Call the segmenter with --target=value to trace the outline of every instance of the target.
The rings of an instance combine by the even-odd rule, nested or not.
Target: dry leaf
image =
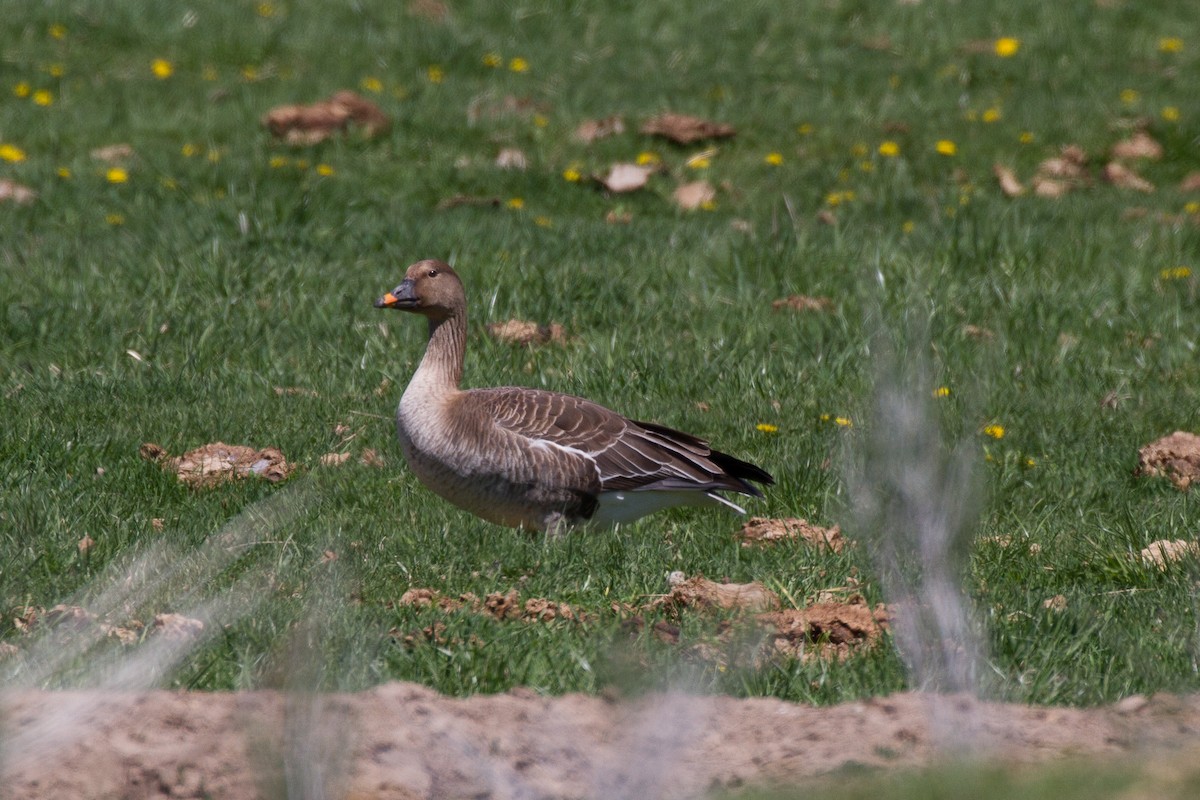
[[[496,339],[507,344],[512,344],[530,346],[550,343],[563,344],[567,342],[568,338],[562,325],[558,323],[543,325],[528,321],[514,319],[496,323],[489,323],[486,327],[489,334]]]
[[[132,158],[134,151],[131,145],[124,143],[118,143],[94,149],[90,152],[90,156],[94,159],[108,163],[122,163]]]
[[[1200,191],[1200,171],[1196,171],[1188,174],[1181,182],[1179,188],[1179,192],[1189,192]]]
[[[1105,180],[1114,185],[1123,188],[1127,188],[1146,193],[1154,192],[1155,187],[1128,167],[1117,161],[1106,163],[1103,173]]]
[[[1061,612],[1066,610],[1068,606],[1066,596],[1059,594],[1043,600],[1043,607],[1054,612]]]
[[[682,208],[686,210],[693,210],[715,201],[716,191],[707,181],[700,180],[684,184],[676,188],[673,194],[674,201]]]
[[[286,387],[276,386],[272,389],[277,396],[289,396],[318,397],[319,395],[317,391],[307,388],[290,386]]]
[[[1115,159],[1149,159],[1156,160],[1161,158],[1163,154],[1163,146],[1145,131],[1137,131],[1130,138],[1116,143],[1111,150],[1111,156]]]
[[[786,518],[776,519],[753,517],[744,523],[737,537],[741,540],[744,547],[774,543],[780,541],[801,539],[810,544],[828,548],[835,553],[841,553],[844,547],[844,542],[839,525],[828,528],[814,525],[801,518]]]
[[[441,0],[409,0],[408,5],[408,13],[413,16],[424,18],[432,21],[439,22],[444,20],[448,15],[448,6]]]
[[[77,547],[80,553],[87,553],[95,544],[95,540],[89,535],[85,534],[77,543]]]
[[[624,193],[634,191],[644,187],[653,171],[652,167],[626,163],[615,163],[605,177],[598,177],[594,178],[612,193]]]
[[[525,170],[527,167],[527,160],[525,155],[520,149],[514,148],[504,148],[498,153],[495,163],[496,166],[502,169],[508,169]]]
[[[1141,551],[1140,556],[1144,565],[1156,567],[1161,570],[1165,570],[1170,563],[1179,561],[1187,557],[1193,557],[1200,556],[1200,544],[1194,541],[1180,540],[1159,540],[1152,543]]]
[[[371,138],[390,129],[391,121],[374,103],[349,90],[340,90],[327,99],[308,105],[286,105],[273,108],[262,118],[261,123],[276,137],[292,145],[312,145],[325,140],[336,134],[346,132],[351,122],[361,128],[364,137]]]
[[[364,466],[375,468],[381,468],[386,466],[386,462],[373,448],[364,448],[360,456],[360,463]]]
[[[963,334],[969,338],[981,341],[989,341],[994,339],[995,335],[993,331],[984,327],[968,323],[962,326],[961,330]]]
[[[1036,196],[1051,199],[1058,198],[1064,195],[1071,190],[1072,184],[1065,181],[1036,175],[1033,180],[1033,191]]]
[[[835,226],[837,223],[837,218],[835,213],[828,209],[822,209],[816,213],[816,217],[817,221],[828,226]]]
[[[157,532],[161,532],[165,528],[165,523],[164,519],[160,518],[151,518],[151,528]]]
[[[818,312],[829,312],[834,310],[834,303],[829,297],[816,297],[796,294],[772,301],[772,308],[776,310],[787,309],[805,312],[811,311]]]
[[[337,560],[338,556],[336,552],[328,549],[322,552],[323,553],[320,559],[320,564],[326,564]]]
[[[1009,197],[1015,197],[1024,193],[1025,189],[1018,179],[1014,172],[1005,166],[998,163],[993,165],[993,172],[1003,193]]]
[[[31,203],[38,195],[36,191],[26,186],[9,179],[0,179],[0,203],[7,202],[11,202],[20,205]]]
[[[173,640],[188,640],[196,638],[202,635],[205,627],[204,623],[200,620],[173,613],[164,613],[155,615],[153,626],[153,631]]]
[[[639,131],[644,134],[660,136],[684,145],[703,140],[732,137],[736,135],[736,129],[730,125],[681,114],[667,112],[644,121]]]
[[[625,129],[624,119],[618,114],[604,118],[595,120],[586,120],[578,126],[574,133],[576,139],[586,144],[590,144],[596,140],[623,133]]]
[[[611,209],[606,213],[605,218],[606,223],[611,224],[629,224],[632,220],[632,214],[629,210]]]
[[[763,611],[780,608],[780,601],[777,595],[757,581],[743,584],[729,583],[718,583],[699,576],[688,578],[682,573],[673,571],[668,580],[672,590],[658,602],[676,608],[687,607],[733,609]]]
[[[549,109],[548,105],[534,101],[531,97],[520,97],[512,95],[507,95],[497,101],[493,93],[486,93],[473,99],[467,109],[467,115],[468,123],[473,125],[484,119],[491,120],[509,116],[527,117],[537,113],[546,113]]]
[[[1200,436],[1186,431],[1177,431],[1139,449],[1139,464],[1134,474],[1145,476],[1168,477],[1180,490],[1187,490],[1200,476]]]
[[[319,463],[323,466],[340,466],[350,459],[351,453],[344,453],[330,452],[320,456]]]
[[[278,448],[269,447],[260,449],[217,442],[194,449],[177,458],[172,458],[161,446],[148,442],[141,446],[140,453],[143,458],[160,463],[177,474],[179,480],[194,486],[214,486],[226,480],[244,477],[260,477],[272,482],[277,482],[287,477],[292,469]]]

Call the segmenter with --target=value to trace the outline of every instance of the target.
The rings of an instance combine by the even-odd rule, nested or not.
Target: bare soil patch
[[[8,691],[1,699],[6,730],[2,782],[10,798],[174,797],[260,798],[296,779],[323,784],[328,796],[409,799],[444,797],[516,798],[593,797],[689,798],[742,785],[796,783],[850,765],[876,767],[919,767],[962,747],[990,759],[1028,764],[1069,755],[1108,760],[1193,745],[1200,728],[1200,697],[1133,697],[1111,707],[1091,709],[1042,708],[909,693],[821,708],[774,700],[661,694],[621,701],[575,694],[550,698],[522,688],[500,695],[450,699],[417,684],[393,683],[360,693],[312,696],[267,691],[233,694],[154,691],[131,693]]]

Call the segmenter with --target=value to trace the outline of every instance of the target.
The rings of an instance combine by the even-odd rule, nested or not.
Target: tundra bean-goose
[[[717,492],[728,491],[761,498],[763,494],[752,482],[773,485],[773,477],[758,466],[711,449],[705,440],[657,424],[634,421],[586,399],[549,391],[518,387],[460,389],[467,332],[466,294],[460,278],[448,264],[428,259],[409,266],[401,283],[374,303],[377,308],[393,308],[422,315],[428,320],[427,350],[401,398],[397,412],[398,439],[409,466],[425,486],[452,503],[496,524],[555,533],[574,525],[611,526],[677,505],[724,505],[744,514],[744,510]]]

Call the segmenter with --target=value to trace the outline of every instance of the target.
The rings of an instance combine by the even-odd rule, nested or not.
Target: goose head
[[[465,294],[460,278],[449,265],[439,260],[428,259],[415,263],[408,267],[402,282],[375,302],[375,308],[391,308],[417,313],[436,320],[445,319],[463,312],[465,305]]]

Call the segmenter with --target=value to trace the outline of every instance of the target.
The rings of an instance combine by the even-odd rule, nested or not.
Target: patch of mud
[[[1189,432],[1178,431],[1146,445],[1139,450],[1139,463],[1136,474],[1145,476],[1166,477],[1181,490],[1187,490],[1200,476],[1200,436]]]
[[[412,800],[451,797],[691,798],[746,785],[792,785],[845,767],[916,767],[938,759],[931,719],[935,699],[971,721],[975,751],[1008,764],[1052,760],[1067,754],[1107,761],[1191,745],[1200,729],[1200,697],[1129,698],[1112,707],[1093,709],[1044,708],[983,702],[966,697],[908,693],[821,708],[774,700],[663,694],[622,701],[579,695],[543,697],[525,688],[487,697],[449,698],[416,684],[394,683],[356,694],[326,695],[308,699],[325,735],[337,737],[339,757],[311,774],[324,776],[322,795]],[[1,696],[7,757],[0,777],[8,798],[72,800],[97,797],[260,798],[285,785],[284,764],[318,760],[295,712],[298,699],[267,691],[233,694],[158,691],[102,694],[13,690]],[[56,716],[69,723],[39,747],[28,735]]]

